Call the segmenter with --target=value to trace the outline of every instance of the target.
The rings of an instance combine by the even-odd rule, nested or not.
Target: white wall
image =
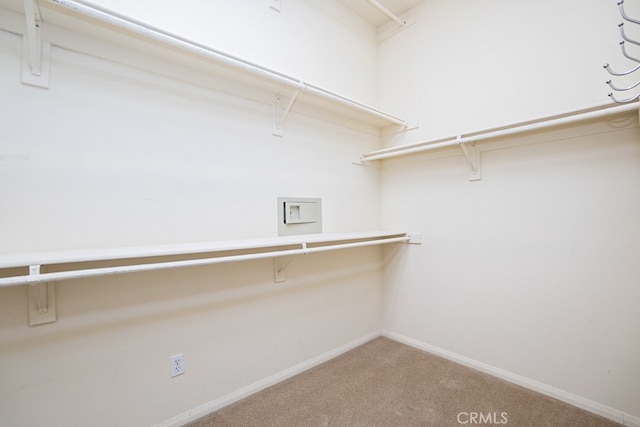
[[[616,119],[477,144],[481,153],[482,181],[469,182],[466,163],[458,147],[383,162],[382,171],[383,227],[400,227],[423,233],[423,244],[385,262],[385,328],[394,334],[507,374],[563,396],[591,401],[591,409],[604,407],[604,412],[640,417],[640,313],[637,308],[640,243],[638,222],[640,181],[640,150],[637,114]],[[619,53],[617,45],[617,8],[615,2],[520,2],[498,1],[469,2],[431,0],[416,9],[417,24],[380,45],[381,106],[420,114],[422,128],[386,140],[389,145],[440,137],[608,102],[603,64]]]
[[[368,147],[376,148],[377,137],[356,127],[345,127],[299,114],[296,106],[285,124],[285,137],[272,137],[275,94],[263,94],[263,90],[239,89],[240,96],[228,96],[235,88],[233,82],[223,84],[199,71],[182,70],[178,64],[165,64],[118,46],[105,45],[45,26],[43,33],[95,55],[135,61],[136,69],[53,46],[51,87],[47,90],[20,84],[21,47],[18,37],[4,32],[3,93],[15,103],[4,106],[3,119],[8,125],[2,141],[6,162],[3,192],[11,196],[3,198],[4,232],[9,233],[0,245],[0,253],[40,250],[273,236],[277,233],[275,197],[291,195],[323,198],[325,232],[340,232],[375,228],[380,224],[377,209],[371,209],[370,200],[378,200],[378,172],[350,164]],[[323,48],[345,53],[355,42],[368,47],[367,61],[362,61],[360,69],[368,69],[376,51],[373,32],[351,30],[342,51],[323,33],[342,32],[347,23],[319,14],[303,36],[317,39]],[[300,6],[306,14],[271,11],[264,3],[252,8],[265,10],[282,20],[298,22],[316,11],[313,6]],[[242,21],[247,32],[257,33],[280,27],[256,18],[253,22]],[[288,41],[296,47],[287,60],[306,64],[306,46]],[[353,74],[347,66],[339,75],[343,82],[359,83],[361,73]],[[339,62],[314,66],[330,74],[343,67]],[[197,85],[163,77],[166,73],[195,81]],[[345,9],[337,4],[331,9],[326,2],[324,7],[338,14]],[[361,198],[350,197],[353,188],[362,189]],[[46,213],[37,207],[55,199]],[[202,86],[223,87],[225,95]],[[350,200],[352,209],[344,210],[342,200]],[[375,85],[369,85],[364,93],[375,93]],[[201,16],[199,9],[193,9],[193,20]],[[187,12],[180,17],[187,26]],[[67,232],[72,226],[78,233]]]
[[[275,236],[277,196],[322,197],[326,232],[352,231],[390,227],[423,232],[424,244],[386,253],[383,277],[378,248],[296,258],[289,267],[287,283],[273,284],[271,261],[58,283],[58,322],[29,328],[25,288],[0,288],[0,422],[12,425],[145,425],[161,422],[372,333],[383,324],[390,331],[639,417],[637,281],[640,238],[635,220],[639,182],[637,122],[594,124],[481,145],[483,181],[469,183],[464,160],[456,149],[385,162],[382,170],[352,166],[351,161],[379,144],[376,135],[293,112],[281,140],[270,135],[274,109],[262,95],[238,97],[212,90],[206,76],[92,40],[44,27],[45,35],[69,39],[96,54],[128,59],[134,67],[54,47],[50,90],[20,85],[21,42],[17,35],[0,30],[0,86],[2,131],[0,143],[0,253]],[[469,2],[432,0],[417,9],[418,23],[379,45],[380,106],[400,116],[420,116],[421,128],[384,140],[390,145],[455,134],[607,101],[602,63],[619,58],[616,7],[606,2]],[[194,2],[194,14],[171,10],[176,4],[103,1],[102,5],[375,105],[377,100],[374,31],[333,1],[284,2],[281,14],[268,9],[265,2]],[[168,356],[185,353],[187,375],[168,378]]]
[[[618,26],[620,18],[615,2],[570,0],[559,3],[551,0],[523,2],[503,0],[488,0],[476,2],[428,0],[415,10],[417,23],[380,44],[379,62],[381,106],[402,116],[419,116],[421,127],[387,143],[413,142],[464,133],[609,102],[607,81],[610,77],[602,65],[609,62],[618,70],[631,68],[620,52]],[[630,45],[631,54],[639,55]],[[633,10],[633,3],[628,6],[631,14]],[[633,27],[626,30],[635,35]],[[625,82],[615,79],[621,86]]]
[[[281,196],[322,197],[324,232],[338,232],[379,229],[379,170],[351,165],[360,153],[376,148],[378,136],[294,112],[288,118],[283,139],[272,136],[273,105],[229,95],[160,74],[188,75],[192,72],[83,37],[45,26],[43,33],[88,48],[89,56],[53,46],[49,90],[20,84],[21,37],[0,30],[0,121],[0,254],[41,251],[276,236],[276,197]],[[379,247],[295,258],[287,269],[288,282],[273,284],[273,260],[181,270],[70,281],[57,283],[57,323],[28,327],[27,290],[23,287],[0,289],[0,425],[18,426],[49,425],[149,425],[166,420],[378,331],[381,325],[381,271]],[[295,25],[297,37],[285,41],[294,48],[280,65],[292,75],[304,68],[329,77],[324,83],[366,85],[355,92],[376,93],[339,61],[308,63],[306,39],[315,40],[317,50],[347,57],[353,45],[364,46],[356,60],[359,69],[369,69],[376,56],[372,30],[349,27],[341,6],[324,2],[313,26],[305,26],[290,4],[279,15],[267,9],[266,2],[242,2],[245,7],[261,11],[243,14],[242,27],[258,34]],[[169,356],[181,352],[185,355],[186,375],[169,379]],[[243,45],[230,31],[220,35],[227,49],[244,55]],[[94,57],[105,53],[135,58],[136,68]],[[272,40],[255,36],[249,44],[260,53]],[[313,3],[297,4],[303,16],[316,12]],[[24,20],[3,10],[2,23]],[[231,10],[240,2],[229,1],[219,7],[219,12]],[[181,25],[200,16],[195,9],[193,15],[181,14]],[[337,44],[325,34],[341,34],[345,44]],[[263,9],[281,23],[261,19]]]
[[[268,7],[268,1],[226,1],[184,0],[180,2],[147,0],[132,1],[120,0],[95,0],[95,4],[174,33],[297,77],[303,80],[335,91],[372,105],[377,104],[376,44],[371,42],[375,39],[375,30],[356,16],[348,9],[336,1],[311,0],[299,1],[281,1],[281,12],[276,12]]]

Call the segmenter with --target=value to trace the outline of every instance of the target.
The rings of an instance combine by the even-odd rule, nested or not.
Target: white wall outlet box
[[[304,234],[322,233],[322,214],[321,199],[317,198],[292,198],[280,197],[277,199],[278,209],[278,236]]]
[[[185,373],[184,358],[183,354],[179,354],[170,357],[170,376],[173,377],[184,374]]]

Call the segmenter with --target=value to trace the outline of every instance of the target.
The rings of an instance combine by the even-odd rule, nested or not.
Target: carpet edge
[[[543,383],[516,374],[441,348],[414,339],[395,332],[383,329],[381,335],[382,336],[432,354],[485,373],[556,399],[576,407],[601,416],[629,427],[640,427],[640,418],[631,415],[601,404]]]

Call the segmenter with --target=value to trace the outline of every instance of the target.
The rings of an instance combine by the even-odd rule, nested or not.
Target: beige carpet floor
[[[226,426],[233,427],[275,427],[356,426],[391,427],[434,426],[441,427],[456,426],[499,425],[513,427],[528,426],[571,427],[620,426],[614,422],[513,384],[386,338],[377,338],[332,360],[191,423],[190,427]]]

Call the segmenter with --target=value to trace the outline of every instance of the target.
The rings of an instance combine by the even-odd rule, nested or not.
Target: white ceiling
[[[379,27],[392,20],[375,7],[367,0],[337,0],[360,16],[366,21],[376,27]],[[390,11],[399,16],[412,9],[425,0],[378,0],[378,2]]]

